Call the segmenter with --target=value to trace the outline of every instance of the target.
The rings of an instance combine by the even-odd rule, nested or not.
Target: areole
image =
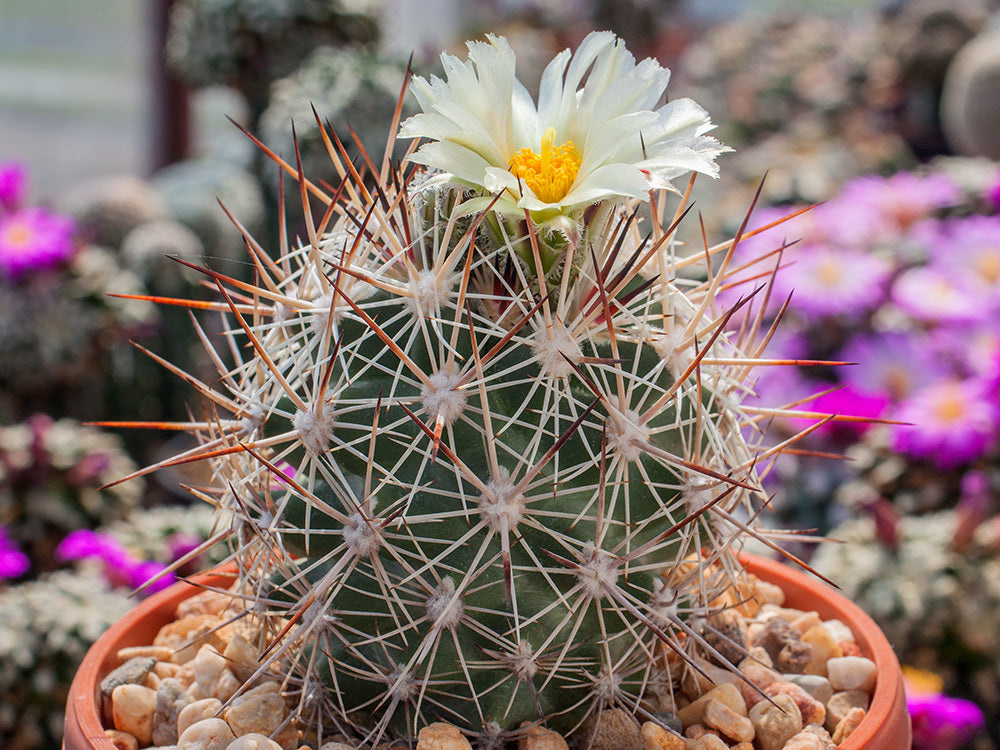
[[[839,746],[837,750],[909,750],[911,737],[910,721],[906,706],[902,673],[893,649],[874,621],[856,605],[827,585],[787,565],[754,555],[745,555],[741,558],[751,573],[782,588],[788,606],[805,610],[814,610],[825,619],[839,619],[853,630],[863,654],[875,662],[878,669],[878,679],[867,716],[854,732]],[[123,647],[150,644],[159,628],[170,621],[179,603],[202,590],[193,584],[180,583],[143,601],[101,636],[87,653],[74,678],[67,701],[63,750],[116,750],[114,743],[106,736],[101,722],[99,685],[102,678],[118,665],[117,652]],[[226,587],[231,579],[230,574],[214,572],[193,579],[200,586]]]

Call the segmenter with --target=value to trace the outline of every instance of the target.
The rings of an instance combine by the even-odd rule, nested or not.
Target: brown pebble
[[[745,716],[747,710],[745,701],[739,687],[732,683],[725,683],[715,687],[687,706],[679,710],[677,716],[684,727],[702,722],[706,705],[712,699],[718,700],[741,716]]]
[[[815,724],[822,725],[826,717],[826,709],[823,703],[817,700],[802,687],[790,682],[777,682],[765,688],[765,693],[771,697],[781,694],[787,695],[793,699],[799,709],[803,724]]]
[[[136,738],[140,746],[147,746],[151,744],[153,722],[156,704],[156,692],[141,685],[129,684],[117,686],[112,694],[112,711],[114,728],[129,733]]]
[[[738,742],[743,741],[751,741],[754,737],[755,731],[752,723],[744,716],[740,715],[718,700],[713,699],[708,702],[706,706],[703,720],[706,726],[717,730],[723,735]]]
[[[591,719],[588,725],[586,745],[591,750],[643,750],[643,742],[640,723],[631,713],[619,708],[604,709]]]
[[[824,625],[818,625],[806,631],[802,636],[802,640],[811,647],[811,658],[803,672],[807,674],[826,676],[827,672],[827,662],[832,658],[836,658],[843,655],[840,645],[835,641],[828,628]]]
[[[146,645],[148,646],[136,646],[126,647],[118,650],[117,655],[119,659],[123,663],[137,657],[152,657],[158,661],[169,661],[172,651],[168,648],[160,646]]]
[[[644,745],[644,750],[686,750],[687,744],[684,738],[662,727],[654,722],[648,721],[643,724],[641,728],[641,732]]]
[[[837,644],[840,646],[843,656],[863,656],[860,648],[856,642],[850,641],[841,641]]]
[[[251,733],[269,735],[275,731],[283,721],[285,712],[285,704],[280,695],[272,692],[266,692],[247,696],[241,696],[233,700],[231,704],[224,713],[224,718],[233,730],[234,734],[238,736]]]
[[[434,722],[422,728],[418,734],[417,750],[472,750],[471,744],[455,726],[442,722]]]
[[[824,725],[829,732],[833,733],[838,725],[853,708],[860,708],[867,710],[870,704],[870,695],[862,691],[842,691],[834,693],[826,704],[827,716]]]
[[[696,723],[686,728],[684,732],[684,736],[692,740],[697,740],[709,734],[718,736],[718,732],[700,723]]]
[[[737,664],[746,656],[748,648],[747,626],[744,617],[734,610],[725,610],[708,618],[706,630],[703,635],[706,642],[719,653],[724,660],[733,665]]]
[[[568,750],[568,745],[565,739],[557,732],[537,725],[525,729],[518,739],[517,750]]]
[[[688,750],[729,750],[729,747],[721,737],[713,734],[705,734],[690,745]]]
[[[117,750],[138,750],[138,742],[136,738],[129,733],[118,730],[110,729],[106,729],[104,733],[107,738],[112,742]]]
[[[178,717],[183,708],[191,702],[191,698],[187,694],[180,682],[174,679],[169,678],[162,680],[157,690],[156,701],[152,731],[152,741],[154,745],[163,746],[176,744],[180,734],[177,729]]]
[[[843,719],[838,724],[832,736],[833,741],[836,745],[840,745],[857,727],[866,716],[866,710],[858,707],[851,709]]]
[[[759,750],[781,750],[786,741],[803,729],[801,715],[795,701],[789,696],[781,694],[774,696],[770,701],[760,701],[749,711],[749,717],[755,728],[755,742]]]

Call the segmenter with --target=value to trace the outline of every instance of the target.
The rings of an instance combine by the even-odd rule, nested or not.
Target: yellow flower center
[[[966,409],[960,390],[956,387],[951,387],[946,390],[934,406],[933,409],[936,416],[939,420],[945,423],[953,423],[958,421],[964,416]]]
[[[4,239],[7,244],[16,248],[23,248],[30,244],[33,237],[32,229],[24,224],[20,223],[12,223],[4,233]]]
[[[1000,280],[1000,249],[996,248],[987,248],[978,259],[975,265],[977,271],[987,282],[994,283]]]
[[[510,171],[527,185],[542,202],[555,203],[561,200],[569,191],[578,173],[582,159],[572,141],[567,141],[558,146],[554,146],[555,128],[549,127],[542,136],[540,154],[524,147],[510,158]]]

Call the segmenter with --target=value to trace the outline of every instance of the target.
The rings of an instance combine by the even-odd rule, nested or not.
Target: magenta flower
[[[17,578],[24,574],[30,568],[30,560],[18,547],[15,541],[11,539],[5,527],[0,526],[0,580]]]
[[[845,386],[824,393],[811,401],[809,408],[820,413],[861,418],[861,420],[873,420],[882,417],[890,403],[890,399],[885,395],[868,393]],[[854,437],[864,434],[872,426],[870,421],[849,421],[835,422],[831,421],[817,430],[817,432],[831,432],[838,431]],[[823,390],[827,390],[830,386],[823,386]]]
[[[939,266],[951,269],[968,280],[988,308],[992,310],[1000,310],[1000,216],[970,216],[943,224],[942,241],[935,258]]]
[[[810,319],[843,315],[853,317],[864,314],[880,304],[884,299],[887,282],[891,269],[888,263],[879,257],[860,250],[816,244],[797,247],[789,250],[785,256],[789,264],[778,272],[775,282],[774,294],[782,300],[793,293],[793,306],[796,312]]]
[[[975,460],[988,449],[995,438],[1000,418],[996,396],[990,392],[990,383],[977,377],[964,380],[950,379],[936,382],[920,390],[899,404],[893,416],[895,420],[908,424],[894,425],[892,435],[894,450],[917,458],[928,459],[944,470]]]
[[[134,589],[138,588],[162,572],[165,568],[164,564],[154,561],[137,560],[112,536],[88,530],[77,530],[66,536],[56,551],[56,558],[63,561],[95,559],[103,564],[105,575],[113,586],[127,586]],[[143,593],[152,593],[168,586],[176,580],[173,574],[166,574],[148,587]]]
[[[16,162],[7,162],[0,164],[0,209],[7,211],[16,210],[21,204],[25,193],[26,177],[23,166]]]
[[[998,174],[995,179],[994,183],[986,190],[985,196],[995,209],[1000,209],[1000,174]]]
[[[839,378],[855,392],[869,394],[896,402],[910,395],[915,391],[943,378],[948,372],[943,366],[937,353],[923,335],[903,332],[887,332],[856,336],[848,341],[836,358],[841,361],[853,363],[838,369]]]
[[[16,278],[29,271],[49,269],[70,258],[75,250],[73,239],[75,228],[71,218],[51,213],[42,208],[30,208],[0,216],[0,272],[10,278]]]
[[[910,713],[912,725],[912,750],[956,750],[970,741],[984,726],[985,721],[983,712],[977,705],[969,701],[950,697],[940,694],[916,694],[907,696],[907,705]]]
[[[952,360],[961,371],[980,376],[987,377],[997,372],[997,366],[1000,361],[1000,326],[995,315],[993,320],[985,320],[976,324],[959,324],[938,326],[931,334],[935,348]]]

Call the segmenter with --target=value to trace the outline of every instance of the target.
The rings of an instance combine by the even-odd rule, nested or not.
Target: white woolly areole
[[[262,428],[266,418],[266,413],[262,406],[258,404],[252,404],[245,412],[239,422],[237,433],[240,438],[250,438]]]
[[[412,296],[408,301],[413,313],[431,316],[446,306],[448,295],[453,284],[452,279],[446,274],[438,275],[433,269],[425,269],[418,272],[416,277],[412,279],[410,285]]]
[[[617,456],[622,460],[630,462],[638,460],[644,451],[644,447],[649,441],[649,432],[647,427],[642,423],[640,414],[632,410],[627,409],[621,412],[612,412],[607,421],[607,445],[613,455]]]
[[[578,363],[584,355],[581,348],[568,329],[560,322],[553,322],[552,326],[536,331],[532,338],[531,347],[536,357],[542,374],[555,378],[563,378],[573,374],[572,364]]]
[[[683,374],[693,361],[694,351],[689,347],[684,346],[685,332],[681,326],[672,326],[669,331],[649,329],[648,338],[654,350],[666,365],[675,378]]]
[[[653,580],[653,592],[649,601],[649,610],[660,620],[658,624],[673,624],[679,617],[679,595],[676,589],[669,586],[659,578]]]
[[[312,301],[312,310],[310,314],[310,325],[313,332],[318,335],[324,335],[328,330],[332,333],[343,317],[347,304],[342,294],[338,294],[335,306],[332,311],[333,315],[332,323],[330,322],[331,310],[331,305],[334,301],[334,293],[330,292],[319,297]]]
[[[593,599],[602,599],[606,594],[606,587],[613,587],[617,585],[618,575],[618,561],[610,554],[604,550],[591,547],[591,552],[579,565],[577,572],[577,577],[585,594]]]
[[[505,529],[509,531],[515,529],[524,515],[525,499],[523,495],[514,491],[515,487],[509,478],[509,473],[501,467],[499,478],[488,483],[487,492],[482,495],[479,502],[479,509],[481,517],[492,531],[501,532]]]
[[[622,676],[605,666],[601,671],[594,683],[592,691],[594,697],[604,704],[611,704],[615,702],[615,698],[619,696],[622,682]]]
[[[691,475],[685,479],[681,489],[681,496],[688,514],[692,514],[702,510],[716,498],[719,488],[719,482],[700,475]]]
[[[421,399],[425,410],[433,418],[440,418],[446,426],[451,424],[462,412],[466,404],[467,398],[466,392],[457,387],[461,381],[460,376],[455,372],[453,367],[447,366],[429,377],[429,384],[425,384],[421,390]]]
[[[507,660],[512,674],[517,677],[519,681],[527,681],[533,679],[539,668],[538,661],[534,649],[528,641],[521,639],[518,643],[515,651],[506,655]]]
[[[333,411],[325,402],[318,402],[313,408],[297,411],[292,421],[300,441],[311,454],[318,455],[326,450],[332,437],[335,421]]]
[[[359,513],[355,513],[346,520],[343,530],[343,538],[350,551],[357,557],[368,557],[375,553],[381,546],[381,537],[372,526],[372,524]]]
[[[460,597],[455,594],[455,582],[449,577],[442,579],[441,583],[426,600],[426,609],[428,617],[436,628],[454,630],[460,623],[463,613],[463,605]]]
[[[388,676],[390,694],[396,699],[401,702],[409,701],[417,695],[419,690],[419,685],[417,681],[404,665],[398,665]]]

